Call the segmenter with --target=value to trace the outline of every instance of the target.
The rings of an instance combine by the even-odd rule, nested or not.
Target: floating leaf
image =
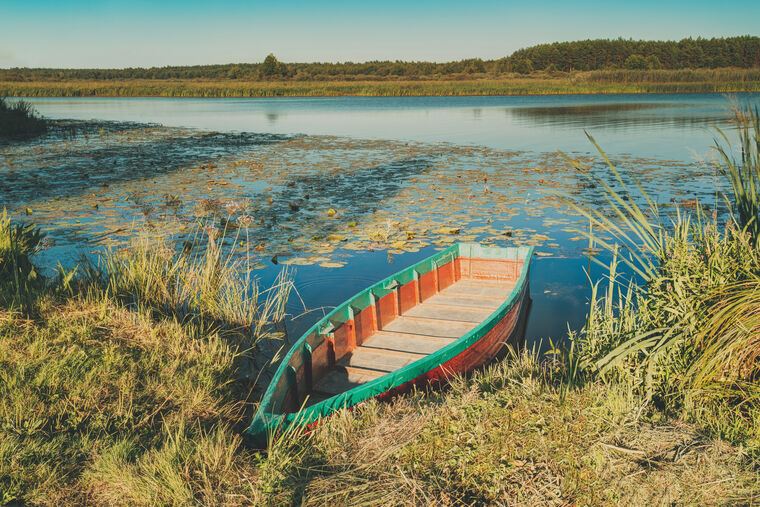
[[[327,268],[340,268],[345,266],[345,263],[337,262],[323,262],[319,264],[320,267]]]

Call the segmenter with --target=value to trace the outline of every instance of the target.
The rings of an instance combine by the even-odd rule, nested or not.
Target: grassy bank
[[[56,97],[98,96],[109,97],[149,96],[164,97],[267,97],[290,96],[455,96],[478,95],[532,95],[614,93],[722,93],[760,91],[760,69],[697,69],[696,70],[600,71],[569,73],[538,73],[528,76],[513,74],[498,76],[485,75],[460,79],[379,80],[291,81],[271,81],[168,79],[30,81],[0,81],[0,95],[35,97],[51,96]]]
[[[620,172],[610,163],[611,172],[622,191],[599,179],[591,182],[604,189],[612,213],[579,208],[595,229],[608,232],[612,239],[600,240],[588,234],[590,240],[614,254],[606,294],[595,293],[587,323],[580,340],[584,369],[602,381],[630,386],[661,413],[696,421],[711,432],[760,452],[760,225],[760,119],[755,111],[738,111],[737,118],[740,151],[723,133],[719,133],[720,143],[716,144],[718,170],[731,182],[732,194],[724,197],[730,204],[731,219],[723,222],[697,205],[696,213],[680,213],[675,217],[665,216],[646,192],[625,184]],[[618,273],[618,260],[641,281],[623,278]],[[639,193],[648,205],[641,207],[625,196]]]
[[[252,391],[258,371],[253,364],[258,341],[275,337],[290,286],[285,281],[266,293],[257,293],[246,267],[222,256],[219,240],[210,237],[200,245],[202,253],[176,252],[163,243],[141,238],[127,250],[105,254],[99,264],[84,263],[72,271],[59,270],[58,275],[44,279],[30,262],[42,236],[32,227],[14,226],[6,216],[0,224],[0,504],[54,505],[223,504],[235,492],[245,493],[248,485],[233,471],[245,454],[239,433],[250,418]]]
[[[642,400],[625,387],[594,383],[568,390],[568,370],[560,363],[541,363],[529,353],[488,369],[442,393],[412,395],[388,404],[371,403],[334,417],[311,435],[291,434],[277,441],[265,455],[247,448],[238,433],[240,420],[247,414],[245,387],[238,373],[239,350],[221,333],[132,310],[112,300],[75,297],[41,303],[33,320],[12,312],[0,311],[0,382],[4,390],[0,405],[0,504],[15,500],[32,505],[322,505],[326,503],[380,505],[517,503],[528,504],[608,504],[622,501],[629,504],[674,503],[682,504],[745,503],[757,498],[757,473],[744,450],[705,434],[697,425],[651,416],[641,410]]]

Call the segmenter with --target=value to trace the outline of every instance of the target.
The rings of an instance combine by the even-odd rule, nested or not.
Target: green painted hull
[[[528,275],[533,249],[529,247],[511,248],[488,247],[460,242],[374,284],[337,307],[316,323],[299,338],[283,359],[262,399],[260,406],[246,433],[259,446],[265,446],[268,438],[278,430],[295,426],[308,426],[338,410],[349,407],[375,397],[385,397],[422,381],[435,381],[451,374],[466,371],[493,357],[495,349],[503,347],[503,342],[520,327],[519,318],[523,313],[521,303],[528,298]],[[486,319],[470,331],[437,351],[403,367],[337,395],[308,406],[302,401],[301,385],[310,382],[312,354],[341,324],[353,320],[355,314],[371,306],[399,287],[417,280],[446,263],[452,263],[475,256],[479,258],[522,261],[515,286],[499,307]],[[473,354],[480,347],[479,355]]]

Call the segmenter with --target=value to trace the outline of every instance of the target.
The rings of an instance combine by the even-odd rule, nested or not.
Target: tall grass
[[[717,131],[724,142],[716,141],[715,147],[722,161],[720,168],[722,172],[729,180],[733,193],[733,205],[738,215],[735,220],[741,227],[749,229],[753,236],[755,242],[760,241],[760,119],[757,109],[744,111],[736,109],[736,121],[739,131],[739,149],[741,153],[739,161],[733,155],[732,145],[726,133],[721,130]]]
[[[251,367],[256,342],[275,336],[291,284],[284,278],[269,291],[258,291],[251,273],[222,251],[222,237],[198,235],[197,252],[175,251],[164,242],[142,238],[131,247],[106,253],[100,264],[84,264],[63,276],[26,288],[36,310],[26,316],[0,300],[0,505],[16,502],[26,505],[191,505],[246,504],[252,471],[240,471],[256,457],[244,448],[240,434],[254,407],[250,400],[256,377]],[[38,242],[36,228],[12,224],[6,214],[0,224],[5,242],[0,241],[1,265],[16,269],[21,263],[11,260],[34,250]],[[1,283],[14,283],[4,272]]]
[[[528,76],[513,74],[494,76],[485,74],[476,78],[465,76],[445,78],[395,79],[339,79],[323,81],[264,81],[189,79],[136,79],[40,81],[0,81],[0,94],[23,97],[62,96],[70,97],[89,96],[224,97],[329,96],[453,96],[476,95],[544,95],[576,93],[720,93],[760,91],[760,71],[753,69],[699,69],[686,71],[599,71],[568,73],[539,72]]]
[[[739,138],[743,149],[742,162],[738,163],[728,156],[729,147],[718,145],[724,172],[731,184],[734,194],[726,199],[734,212],[728,221],[721,223],[716,214],[709,218],[700,207],[693,216],[680,211],[668,218],[641,187],[635,188],[626,185],[617,169],[600,149],[621,189],[616,190],[601,178],[595,182],[604,190],[607,212],[574,205],[593,225],[593,229],[606,232],[612,239],[592,238],[613,255],[606,294],[599,294],[599,285],[594,287],[589,315],[582,339],[582,349],[587,367],[609,381],[628,383],[646,395],[647,399],[667,412],[686,414],[726,437],[747,442],[755,451],[760,451],[760,328],[758,324],[760,313],[760,251],[757,240],[757,151],[759,139],[756,113],[746,112],[737,116]],[[637,275],[641,281],[620,279],[618,262]],[[630,197],[637,193],[642,197],[643,207]]]
[[[21,100],[11,102],[0,95],[0,138],[20,138],[38,135],[46,131],[47,127],[47,122],[37,114],[32,105],[28,102]]]
[[[95,287],[95,298],[106,297],[115,298],[130,307],[176,318],[183,322],[204,321],[231,331],[243,332],[258,337],[266,337],[268,325],[282,319],[290,290],[286,271],[282,272],[273,286],[262,293],[254,279],[254,274],[247,255],[237,256],[234,251],[224,252],[225,235],[212,228],[198,230],[192,241],[179,250],[170,246],[163,240],[140,234],[126,249],[108,250],[101,256],[99,265],[88,265],[85,270],[87,278],[84,282],[91,291]],[[236,244],[240,238],[232,238],[232,243]]]
[[[0,304],[7,307],[18,308],[28,313],[32,309],[35,292],[40,289],[44,282],[32,260],[33,256],[39,249],[44,236],[40,230],[32,225],[13,224],[8,213],[4,209],[0,215]]]

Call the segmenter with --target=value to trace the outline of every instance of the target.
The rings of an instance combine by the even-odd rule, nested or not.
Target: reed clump
[[[5,138],[25,138],[35,136],[44,133],[47,129],[47,123],[45,119],[39,116],[32,105],[28,102],[21,100],[14,101],[12,102],[0,95],[0,139]]]
[[[35,291],[41,287],[43,280],[32,260],[33,255],[40,249],[44,236],[39,229],[31,225],[14,224],[5,209],[0,215],[0,280],[4,280],[0,287],[0,306],[30,310]]]
[[[727,137],[721,133],[717,146],[719,170],[727,177],[732,192],[725,197],[731,217],[720,222],[717,212],[709,216],[699,206],[694,214],[679,212],[669,219],[642,189],[638,189],[647,205],[641,206],[622,194],[631,195],[637,190],[625,185],[615,165],[608,165],[623,190],[615,190],[605,181],[596,181],[604,188],[609,212],[576,208],[590,220],[595,230],[606,232],[612,239],[589,238],[612,254],[608,286],[600,294],[600,284],[595,285],[588,322],[580,338],[584,367],[607,383],[624,383],[642,395],[653,410],[694,421],[717,436],[746,446],[757,456],[760,452],[760,250],[757,245],[760,195],[758,153],[760,134],[757,111],[737,112],[740,159],[734,159]],[[637,277],[622,277],[620,268],[625,272]]]

